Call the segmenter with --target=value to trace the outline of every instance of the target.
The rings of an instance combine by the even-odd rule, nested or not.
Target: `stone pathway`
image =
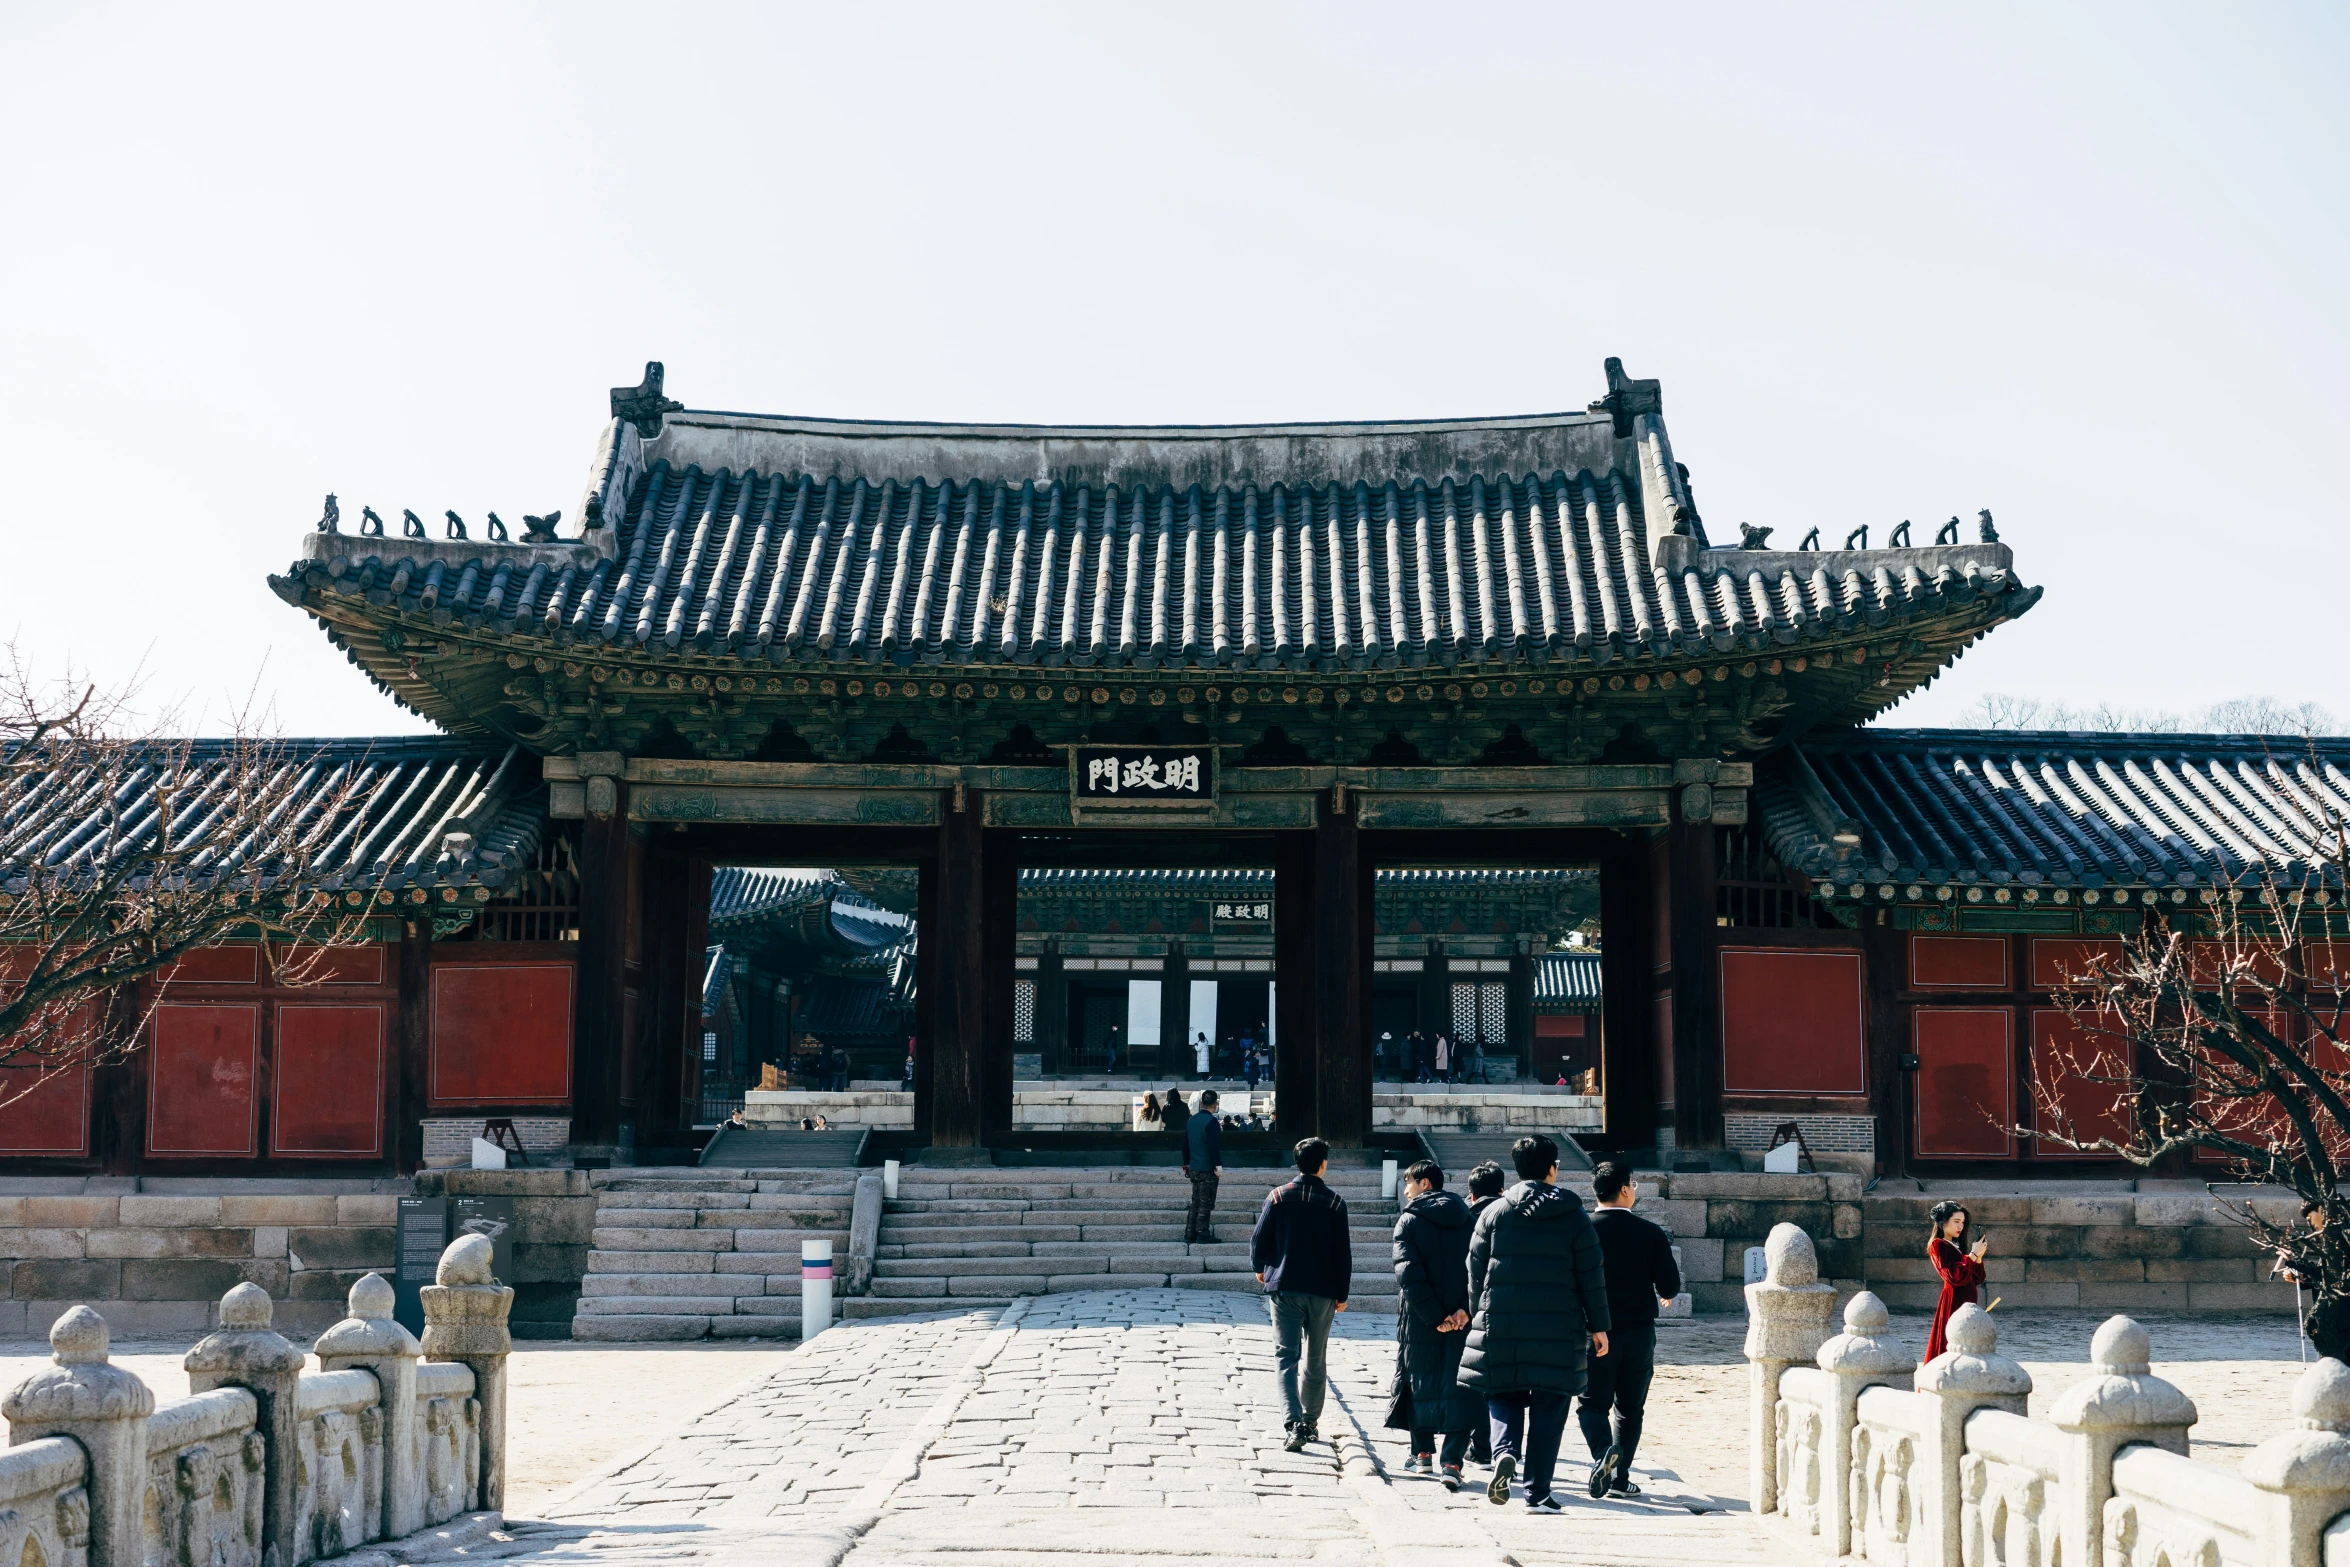
[[[1091,1564],[1379,1563],[1400,1567],[1547,1567],[1587,1563],[1761,1563],[1770,1545],[1736,1498],[1707,1494],[1644,1465],[1645,1503],[1592,1504],[1581,1496],[1581,1462],[1561,1466],[1562,1516],[1488,1506],[1477,1489],[1450,1496],[1433,1479],[1385,1471],[1400,1451],[1377,1427],[1393,1353],[1391,1316],[1341,1316],[1333,1341],[1334,1398],[1322,1425],[1334,1444],[1282,1452],[1272,1334],[1260,1300],[1244,1295],[1149,1289],[1033,1297],[998,1310],[837,1326],[758,1384],[467,1555],[548,1563],[690,1562],[816,1567],[1001,1567],[1082,1556]]]

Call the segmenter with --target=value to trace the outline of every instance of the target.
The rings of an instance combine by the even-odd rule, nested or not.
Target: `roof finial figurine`
[[[1769,526],[1760,526],[1749,523],[1741,522],[1739,526],[1741,531],[1741,550],[1760,551],[1766,549],[1769,536],[1774,530]]]
[[[403,508],[404,526],[403,537],[422,539],[429,536],[426,527],[418,516],[411,510]]]
[[[453,540],[466,540],[468,536],[465,524],[460,516],[453,509],[445,510],[446,527],[446,536]]]
[[[1798,550],[1807,552],[1820,550],[1820,529],[1815,525],[1807,533],[1799,544]]]
[[[1693,525],[1696,515],[1690,507],[1675,502],[1672,508],[1673,534],[1677,536],[1691,536],[1694,531]]]
[[[363,507],[362,523],[360,531],[363,536],[383,538],[385,530],[384,521],[372,507]]]
[[[1627,439],[1633,434],[1633,419],[1641,413],[1661,414],[1661,383],[1656,379],[1635,380],[1625,376],[1620,359],[1611,357],[1606,360],[1603,368],[1609,390],[1606,397],[1590,404],[1587,411],[1593,413],[1609,413],[1612,417],[1613,434],[1619,439]]]
[[[1960,519],[1954,516],[1935,535],[1934,541],[1935,545],[1956,545],[1959,541]]]
[[[660,435],[664,416],[669,412],[682,410],[682,404],[663,395],[665,368],[661,361],[647,362],[643,379],[638,386],[631,388],[617,387],[610,390],[610,405],[613,418],[634,423],[642,437],[651,437]]]
[[[1994,525],[1991,512],[1987,509],[1983,509],[1978,512],[1980,536],[1980,541],[1986,543],[1999,542],[2000,537]]]
[[[493,542],[510,542],[510,536],[506,526],[493,510],[487,514],[487,535]]]
[[[1859,549],[1864,551],[1868,549],[1868,525],[1863,524],[1852,531],[1845,540],[1844,549],[1849,550]]]
[[[1911,521],[1905,518],[1889,536],[1886,547],[1895,549],[1911,547]]]
[[[316,532],[339,534],[340,511],[337,496],[331,492],[326,495],[321,519],[318,521]]]
[[[547,543],[558,542],[557,529],[562,513],[559,509],[542,516],[525,515],[524,520],[526,531],[525,542]]]

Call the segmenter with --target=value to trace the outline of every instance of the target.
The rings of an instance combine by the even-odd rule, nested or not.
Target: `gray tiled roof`
[[[1568,667],[1795,650],[1822,640],[1970,614],[2015,615],[2037,601],[2000,543],[1825,552],[1712,549],[1646,383],[1642,411],[1413,424],[1145,429],[876,425],[677,412],[651,440],[623,420],[608,434],[590,534],[555,545],[316,535],[277,591],[298,604],[305,590],[590,651],[690,651],[765,662],[1319,670],[1520,662]]]
[[[315,847],[311,884],[329,891],[424,888],[499,890],[532,866],[546,822],[546,793],[536,759],[514,748],[484,751],[440,739],[287,739],[271,743],[290,797],[315,818],[307,828]],[[98,838],[99,802],[89,799],[90,779],[54,774],[11,779],[0,793],[0,884],[10,876],[10,863],[38,859],[55,867],[86,864]],[[198,877],[241,866],[236,844],[207,842],[201,825],[232,769],[233,742],[199,740],[159,745],[153,769],[128,775],[125,788],[143,793],[163,780],[183,744],[188,762],[170,804],[195,856],[191,862]],[[347,789],[348,807],[329,817],[324,805]]]
[[[1116,889],[1179,891],[1196,888],[1207,893],[1271,890],[1275,878],[1272,869],[1250,867],[1164,868],[1027,868],[1018,873],[1023,894],[1067,893],[1094,894]],[[1591,876],[1587,868],[1391,867],[1375,871],[1375,884],[1382,892],[1509,889],[1558,886]]]
[[[2016,886],[2190,888],[2267,872],[2296,883],[2325,857],[2327,813],[2350,813],[2350,740],[2247,736],[2131,735],[1998,731],[1865,730],[1837,736],[1814,736],[1758,766],[1756,798],[1768,843],[1781,864],[1801,874],[1838,883]],[[1859,841],[1839,847],[1838,833]]]
[[[710,899],[711,930],[736,930],[768,920],[798,920],[802,938],[846,949],[852,955],[875,952],[908,941],[912,923],[906,916],[873,906],[830,869],[730,867],[713,869]],[[821,910],[823,924],[811,927],[809,919]]]
[[[1551,951],[1540,955],[1535,971],[1534,1000],[1538,1008],[1555,1012],[1567,1012],[1597,1008],[1602,1002],[1602,961],[1598,951]]]

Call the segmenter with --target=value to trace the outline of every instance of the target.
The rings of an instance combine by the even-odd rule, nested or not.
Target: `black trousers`
[[[1587,1386],[1578,1403],[1578,1421],[1594,1462],[1603,1457],[1611,1444],[1620,1450],[1617,1474],[1627,1474],[1642,1433],[1645,1406],[1655,1366],[1656,1328],[1652,1322],[1618,1326],[1609,1333],[1610,1353],[1588,1359]]]

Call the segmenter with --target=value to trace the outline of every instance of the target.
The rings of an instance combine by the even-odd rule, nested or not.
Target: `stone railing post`
[[[2112,1494],[2112,1464],[2122,1446],[2145,1443],[2184,1457],[2188,1454],[2188,1430],[2198,1419],[2196,1407],[2185,1392],[2150,1372],[2150,1336],[2133,1319],[2116,1315],[2096,1330],[2091,1347],[2093,1374],[2063,1390],[2049,1411],[2048,1420],[2067,1437],[2059,1529],[2065,1563],[2100,1563],[2104,1561],[2102,1521],[2105,1504]]]
[[[1862,1290],[1849,1301],[1844,1314],[1844,1332],[1826,1341],[1817,1353],[1817,1366],[1835,1380],[1835,1397],[1823,1432],[1821,1462],[1824,1473],[1822,1535],[1838,1558],[1850,1553],[1856,1510],[1852,1472],[1858,1401],[1863,1390],[1873,1386],[1895,1386],[1915,1368],[1915,1362],[1891,1336],[1890,1312],[1873,1292]]]
[[[477,1504],[483,1510],[502,1512],[506,1445],[506,1375],[511,1343],[507,1322],[515,1292],[492,1279],[492,1242],[476,1233],[460,1236],[444,1252],[436,1271],[436,1284],[420,1290],[426,1325],[421,1347],[428,1358],[466,1364],[473,1370],[480,1415],[481,1452]]]
[[[869,1292],[873,1276],[879,1228],[884,1206],[884,1179],[880,1171],[866,1171],[858,1177],[854,1193],[843,1291],[846,1296],[862,1296]]]
[[[1925,1470],[1925,1515],[1933,1520],[1933,1534],[1911,1546],[1924,1545],[1930,1553],[1919,1567],[1960,1567],[1962,1556],[1962,1506],[1961,1471],[1967,1418],[1978,1409],[1995,1408],[2024,1417],[2033,1381],[2019,1363],[1997,1354],[1997,1330],[1993,1316],[1974,1304],[1960,1306],[1946,1326],[1951,1350],[1920,1367],[1914,1382],[1917,1393],[1934,1398],[1939,1406],[1929,1428]]]
[[[33,1373],[7,1394],[0,1407],[8,1422],[11,1447],[50,1436],[70,1437],[87,1454],[86,1486],[89,1497],[88,1567],[142,1567],[145,1556],[143,1505],[147,1484],[147,1422],[156,1405],[152,1391],[135,1374],[109,1364],[110,1332],[103,1318],[88,1305],[77,1305],[60,1317],[49,1332],[53,1366]]]
[[[414,1335],[394,1319],[394,1288],[379,1274],[370,1273],[353,1284],[348,1296],[348,1316],[321,1335],[312,1348],[324,1372],[361,1368],[373,1374],[378,1384],[384,1471],[377,1539],[400,1539],[426,1527],[425,1495],[414,1428],[416,1408],[416,1364],[423,1351]]]
[[[1778,1503],[1777,1411],[1781,1376],[1789,1365],[1810,1363],[1828,1337],[1834,1305],[1834,1288],[1819,1283],[1816,1251],[1809,1235],[1792,1223],[1775,1225],[1765,1244],[1766,1271],[1763,1282],[1745,1286],[1750,1321],[1743,1350],[1750,1363],[1750,1504],[1756,1516],[1772,1513]]]
[[[257,1403],[256,1427],[264,1442],[262,1567],[292,1567],[301,1558],[296,1538],[298,1455],[297,1383],[306,1356],[272,1328],[273,1302],[263,1287],[247,1282],[233,1287],[220,1301],[218,1330],[198,1342],[183,1358],[191,1393],[202,1393],[229,1385],[250,1391]]]
[[[2299,1427],[2261,1443],[2242,1463],[2243,1476],[2275,1500],[2264,1529],[2263,1561],[2280,1567],[2320,1567],[2324,1554],[2321,1540],[2330,1522],[2350,1508],[2350,1365],[2325,1357],[2304,1373],[2297,1383],[2290,1404]]]

